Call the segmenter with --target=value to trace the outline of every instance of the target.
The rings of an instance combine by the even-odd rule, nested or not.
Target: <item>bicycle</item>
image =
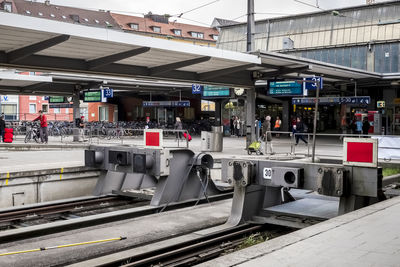
[[[25,134],[24,142],[27,143],[31,140],[33,139],[36,143],[39,143],[40,141],[40,135],[39,126],[38,128],[37,124],[35,124],[27,128],[26,135]]]

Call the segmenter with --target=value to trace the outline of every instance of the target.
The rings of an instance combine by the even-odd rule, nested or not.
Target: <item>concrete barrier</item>
[[[73,167],[69,168],[53,169],[31,171],[12,172],[6,173],[0,173],[0,208],[30,204],[76,197],[93,195],[92,194],[100,174],[99,170],[83,167]]]

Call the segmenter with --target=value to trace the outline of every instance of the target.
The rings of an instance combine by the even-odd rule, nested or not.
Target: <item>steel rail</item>
[[[171,203],[165,207],[163,206],[154,207],[150,206],[145,206],[138,208],[128,209],[121,212],[110,212],[91,216],[83,217],[79,219],[63,221],[64,222],[56,222],[44,224],[39,227],[34,226],[19,229],[0,232],[0,243],[15,242],[15,241],[40,236],[48,235],[61,232],[104,224],[117,221],[130,219],[158,213],[162,211],[176,210],[177,209],[190,207],[196,204],[201,204],[229,199],[233,197],[233,192],[230,192],[213,196],[209,196],[207,200],[203,198],[201,199],[193,199],[181,202]]]
[[[265,229],[265,225],[260,225],[245,224],[237,226],[231,227],[221,231],[213,233],[197,238],[192,239],[187,241],[162,248],[158,248],[154,250],[130,257],[127,257],[98,266],[127,266],[151,266],[155,265],[166,266],[186,266],[190,262],[198,263],[204,260],[217,257],[224,249],[220,248],[221,244],[227,244],[229,242],[232,244],[238,244],[238,241],[242,241],[245,236]],[[225,245],[221,246],[225,248]]]
[[[43,215],[66,212],[73,210],[77,206],[87,205],[100,203],[108,201],[114,201],[120,199],[116,195],[111,197],[104,197],[96,199],[86,200],[74,201],[69,203],[59,204],[52,204],[40,207],[34,208],[36,207],[13,211],[8,211],[0,212],[0,222],[7,222],[24,218],[30,214]]]

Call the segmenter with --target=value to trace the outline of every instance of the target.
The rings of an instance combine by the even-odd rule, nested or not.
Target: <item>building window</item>
[[[4,11],[12,13],[12,3],[10,2],[3,2],[3,5]]]
[[[152,28],[154,32],[159,33],[161,33],[161,28],[156,26],[153,26]]]
[[[48,113],[48,105],[47,104],[43,104],[42,107],[43,114],[44,113]]]
[[[37,99],[36,96],[29,96],[29,100],[36,100]]]
[[[218,37],[220,36],[216,35],[212,35],[213,40],[218,41]]]
[[[204,34],[199,32],[191,32],[191,36],[195,38],[198,38],[203,39],[204,38]]]
[[[130,23],[129,26],[130,28],[134,30],[138,30],[139,29],[139,25],[134,23]]]
[[[36,112],[36,104],[34,104],[30,103],[29,106],[29,113],[31,114],[35,114]]]
[[[175,29],[173,30],[175,35],[181,36],[182,35],[182,31],[179,29]]]
[[[103,106],[99,107],[99,121],[108,121],[109,119],[108,106]]]
[[[53,108],[53,113],[56,114],[60,114],[60,108]]]

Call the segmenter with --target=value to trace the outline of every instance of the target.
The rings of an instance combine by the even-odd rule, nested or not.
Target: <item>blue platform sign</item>
[[[305,89],[310,90],[316,90],[317,88],[317,82],[321,83],[320,84],[320,89],[323,89],[323,78],[319,76],[314,76],[316,77],[311,77],[303,79],[306,81],[305,84]]]
[[[181,101],[143,101],[143,107],[190,107],[190,101],[188,100],[185,100]]]
[[[370,104],[371,102],[370,96],[355,96],[351,97],[320,97],[319,100],[319,104],[322,105],[334,105],[345,104],[354,105],[365,106]],[[312,97],[309,97],[305,98],[292,98],[292,104],[297,105],[314,105],[316,101],[316,98]]]
[[[106,87],[104,88],[103,89],[103,97],[106,98],[113,98],[113,89],[111,88]]]
[[[203,88],[203,86],[199,84],[192,84],[192,94],[202,94]]]
[[[270,81],[269,84],[268,93],[269,95],[280,96],[292,96],[303,95],[303,86],[302,82],[292,81]]]

